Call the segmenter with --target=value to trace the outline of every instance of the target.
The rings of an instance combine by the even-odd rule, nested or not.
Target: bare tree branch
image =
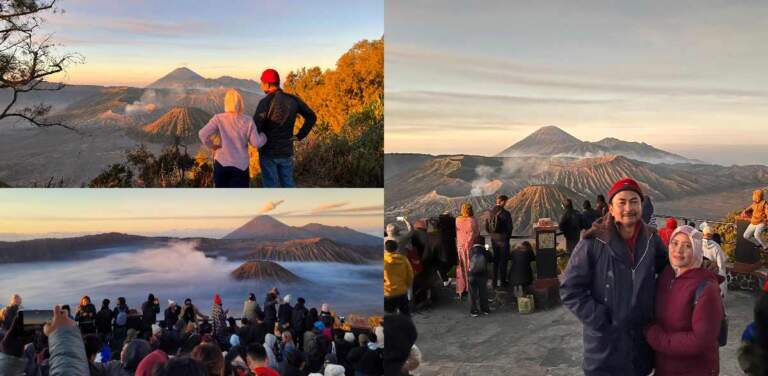
[[[1,107],[0,120],[13,117],[25,120],[38,127],[60,126],[69,129],[73,128],[45,119],[53,107],[42,103],[21,109],[15,109],[19,104],[19,94],[35,91],[56,91],[64,88],[64,84],[46,82],[47,78],[65,71],[68,66],[84,62],[82,56],[75,53],[56,55],[54,51],[55,47],[51,35],[38,36],[34,35],[44,20],[39,14],[48,11],[57,12],[55,5],[57,0],[0,0],[0,90],[12,90],[10,102]]]

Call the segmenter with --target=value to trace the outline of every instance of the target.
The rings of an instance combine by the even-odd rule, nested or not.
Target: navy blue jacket
[[[657,276],[668,263],[667,249],[654,229],[643,223],[637,239],[634,261],[630,257],[626,243],[619,234],[610,212],[596,221],[575,248],[570,259],[560,291],[563,304],[574,313],[583,324],[584,348],[583,368],[586,376],[618,375],[629,376],[648,375],[654,367],[653,353],[643,336],[643,327],[653,320]]]

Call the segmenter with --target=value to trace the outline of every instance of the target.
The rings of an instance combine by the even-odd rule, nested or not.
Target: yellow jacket
[[[753,203],[751,207],[753,211],[751,220],[751,224],[756,225],[764,223],[768,220],[768,205],[763,198],[762,190],[755,190],[753,193]]]
[[[407,257],[397,252],[392,252],[386,251],[384,257],[384,297],[393,297],[406,294],[413,282],[414,272]]]

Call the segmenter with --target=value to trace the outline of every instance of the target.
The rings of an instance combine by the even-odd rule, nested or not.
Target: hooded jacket
[[[751,224],[756,225],[768,222],[768,204],[764,199],[762,190],[755,190],[753,193],[753,202],[751,206],[752,211]]]
[[[676,375],[710,375],[717,374],[719,370],[719,348],[718,339],[723,312],[722,302],[720,296],[717,276],[709,270],[698,268],[687,271],[676,277],[673,269],[669,265],[659,277],[656,298],[656,321],[644,331],[649,345],[656,351],[655,367],[657,376]],[[697,288],[702,282],[706,285],[694,306],[694,295]]]
[[[267,136],[267,142],[259,150],[259,155],[263,157],[280,158],[291,158],[294,153],[293,146],[294,128],[297,114],[304,118],[304,123],[299,131],[295,136],[298,140],[302,140],[309,134],[317,119],[315,114],[301,99],[293,95],[278,90],[269,94],[258,103],[254,119],[257,130]]]
[[[391,252],[387,251],[384,255],[384,297],[392,297],[404,295],[412,285],[414,276],[413,270],[407,257],[397,252]]]
[[[656,276],[667,263],[667,249],[653,228],[641,222],[636,242],[635,258],[630,258],[627,243],[621,238],[611,215],[607,214],[595,222],[575,248],[565,271],[565,277],[560,288],[560,293],[563,305],[573,312],[583,324],[584,352],[583,368],[586,375],[613,375],[636,376],[649,374],[653,366],[653,354],[643,336],[642,328],[653,320],[656,289]]]
[[[665,227],[659,230],[659,235],[664,244],[664,245],[668,247],[671,235],[678,226],[676,219],[672,218],[668,218],[666,222]]]

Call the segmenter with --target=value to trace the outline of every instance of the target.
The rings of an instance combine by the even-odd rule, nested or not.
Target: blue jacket
[[[583,368],[587,376],[617,375],[630,376],[648,375],[653,368],[654,362],[652,351],[644,339],[642,328],[653,320],[657,276],[668,263],[667,249],[654,229],[643,223],[637,239],[634,261],[629,255],[628,247],[619,234],[612,217],[608,214],[595,221],[575,248],[568,264],[560,291],[562,302],[583,323],[584,349]]]

